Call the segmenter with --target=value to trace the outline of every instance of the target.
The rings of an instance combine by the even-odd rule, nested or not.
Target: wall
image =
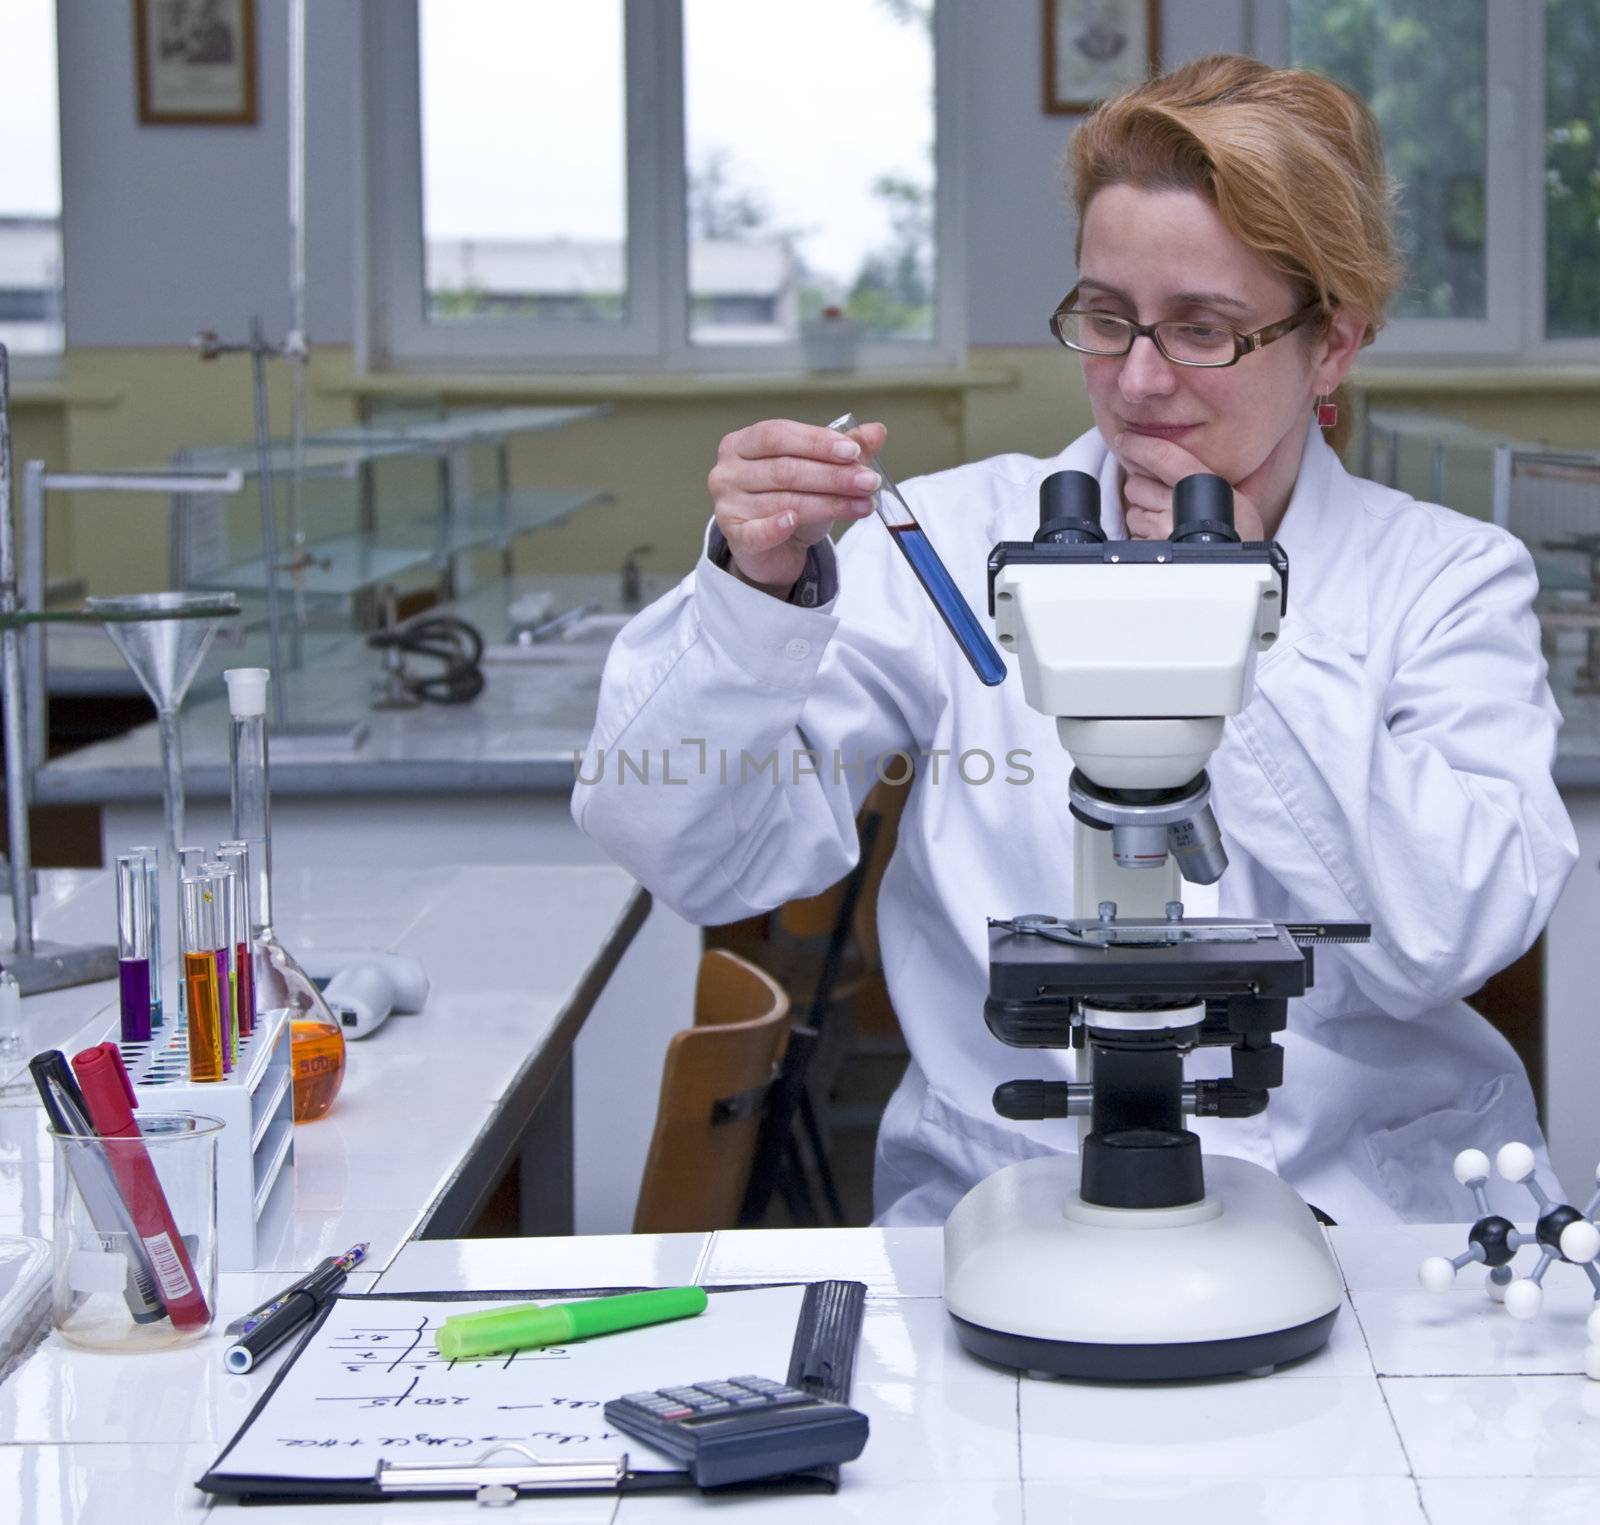
[[[287,5],[276,0],[256,5],[258,126],[248,127],[141,126],[137,124],[133,6],[117,0],[61,1],[58,21],[67,332],[69,348],[183,345],[202,327],[241,338],[251,314],[262,314],[269,334],[280,335],[288,324]],[[307,330],[315,342],[347,344],[351,338],[355,155],[358,65],[356,0],[318,0],[308,8]]]
[[[149,127],[136,124],[131,6],[104,3],[61,6],[62,132],[70,390],[94,400],[49,417],[46,408],[26,412],[18,460],[38,450],[75,467],[160,463],[179,445],[246,440],[250,431],[249,367],[242,357],[202,366],[185,347],[201,327],[240,338],[256,313],[274,337],[288,326],[286,10],[280,2],[257,6],[259,124],[252,128]],[[1039,0],[962,4],[961,129],[965,238],[962,260],[972,364],[1012,372],[1014,383],[956,394],[767,393],[624,400],[609,421],[517,445],[517,469],[552,485],[606,485],[615,502],[523,544],[520,562],[575,570],[611,567],[630,544],[653,543],[657,566],[685,566],[697,547],[705,513],[704,478],[722,434],[758,416],[828,417],[835,403],[882,414],[892,426],[891,466],[902,477],[1003,450],[1050,455],[1090,422],[1076,366],[1047,337],[1044,318],[1073,280],[1072,231],[1059,166],[1074,120],[1042,112]],[[358,251],[360,0],[316,0],[309,14],[308,318],[315,389],[348,380]],[[106,506],[59,502],[52,509],[51,571],[80,571],[97,592],[125,591],[165,581],[164,503],[120,501],[117,533],[85,532]],[[1407,393],[1381,402],[1454,413],[1534,437],[1581,443],[1596,437],[1589,395]],[[1250,0],[1188,0],[1164,6],[1164,56],[1171,62],[1220,48],[1249,48],[1252,36]],[[357,417],[362,401],[348,392],[312,391],[313,426]],[[284,378],[274,366],[273,425],[285,426]]]

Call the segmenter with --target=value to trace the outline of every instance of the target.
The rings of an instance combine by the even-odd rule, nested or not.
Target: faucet
[[[625,554],[620,571],[620,597],[624,608],[637,609],[643,603],[641,569],[637,558],[654,552],[654,545],[645,544],[634,547]]]

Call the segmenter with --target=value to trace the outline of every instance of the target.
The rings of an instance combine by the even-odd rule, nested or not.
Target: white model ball
[[[1558,1240],[1560,1251],[1569,1261],[1581,1264],[1593,1261],[1600,1252],[1600,1229],[1588,1220],[1580,1219],[1569,1224],[1563,1231]]]
[[[1498,1152],[1496,1158],[1496,1168],[1502,1177],[1511,1181],[1522,1181],[1533,1173],[1535,1166],[1535,1157],[1531,1147],[1519,1142],[1512,1142],[1504,1145]]]
[[[1588,1317],[1586,1325],[1587,1336],[1590,1343],[1596,1345],[1600,1345],[1600,1302]]]
[[[1589,1379],[1600,1382],[1600,1344],[1591,1343],[1585,1349],[1585,1374]]]
[[[1490,1162],[1486,1153],[1478,1149],[1466,1149],[1457,1154],[1453,1163],[1454,1176],[1460,1185],[1469,1185],[1487,1180],[1490,1170]]]
[[[1525,1278],[1518,1278],[1508,1285],[1505,1294],[1505,1307],[1511,1316],[1520,1320],[1530,1320],[1537,1315],[1542,1304],[1542,1290],[1539,1285]]]
[[[1504,1303],[1506,1299],[1506,1290],[1508,1283],[1497,1282],[1491,1275],[1485,1278],[1485,1288],[1490,1298],[1498,1303]]]
[[[1437,1293],[1447,1291],[1454,1283],[1456,1271],[1451,1261],[1444,1256],[1433,1256],[1424,1260],[1419,1268],[1419,1281],[1426,1291]]]

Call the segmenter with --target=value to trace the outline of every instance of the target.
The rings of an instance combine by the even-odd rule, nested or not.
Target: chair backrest
[[[702,954],[696,990],[694,1026],[676,1033],[668,1044],[655,1127],[641,1183],[633,1228],[637,1233],[694,1231],[736,1226],[770,1086],[784,1048],[789,1028],[789,1000],[782,987],[762,970],[725,950],[715,948]]]

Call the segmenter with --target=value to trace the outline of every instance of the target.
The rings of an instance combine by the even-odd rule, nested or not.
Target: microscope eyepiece
[[[1104,542],[1106,537],[1100,523],[1100,493],[1097,479],[1081,471],[1062,470],[1052,474],[1041,483],[1039,506],[1040,526],[1033,538],[1035,544],[1083,544]]]
[[[1238,542],[1239,537],[1234,527],[1233,492],[1230,484],[1220,476],[1202,473],[1188,476],[1177,483],[1173,493],[1173,525],[1171,539],[1175,542],[1190,541],[1200,543],[1223,541]]]

